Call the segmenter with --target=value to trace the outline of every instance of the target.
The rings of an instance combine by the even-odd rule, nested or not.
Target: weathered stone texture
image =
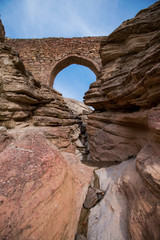
[[[10,46],[20,54],[20,57],[27,69],[32,72],[32,73],[36,79],[52,87],[54,79],[59,72],[60,71],[71,64],[80,64],[89,67],[97,75],[101,65],[101,61],[99,52],[100,44],[102,37],[85,37],[83,38],[57,38],[35,39],[6,39],[5,43]]]
[[[81,130],[80,129],[81,119],[73,114],[72,110],[68,108],[61,94],[45,85],[35,80],[31,73],[26,70],[17,53],[3,43],[0,43],[0,147],[0,214],[1,218],[0,225],[0,239],[28,240],[37,239],[74,239],[81,209],[93,172],[79,162],[82,155],[77,145],[82,144],[79,138]]]
[[[13,52],[7,47],[3,46],[0,53],[1,55],[1,67],[0,65],[2,75],[1,78],[1,120],[5,126],[9,125],[9,127],[15,126],[16,122],[28,120],[32,120],[34,125],[48,126],[61,125],[70,125],[78,122],[65,104],[61,94],[50,88],[37,82],[25,69],[23,63],[19,61],[17,54]]]
[[[159,85],[160,63],[160,3],[159,1],[145,10],[142,11],[134,18],[125,22],[103,41],[100,49],[103,67],[101,70],[101,75],[95,83],[91,84],[90,89],[85,96],[85,103],[92,106],[97,109],[134,109],[138,107],[148,108],[158,104],[159,100],[160,85]]]
[[[3,141],[1,142],[0,163],[0,214],[1,218],[0,225],[0,239],[17,240],[40,239],[45,240],[74,239],[81,209],[92,175],[92,171],[86,166],[81,164],[79,160],[74,154],[62,153],[50,142],[46,138],[41,129],[33,127],[19,130],[12,130],[0,134],[0,141],[4,135]]]
[[[72,113],[73,112],[75,116],[81,116],[81,118],[85,119],[83,120],[87,119],[87,115],[88,115],[93,112],[93,109],[92,109],[83,103],[74,99],[68,98],[64,98],[64,100],[66,103],[69,109],[72,109]]]
[[[1,208],[0,235],[2,239],[28,240],[37,239],[66,239],[70,240],[74,239],[80,211],[93,173],[79,162],[83,142],[80,137],[81,132],[84,132],[85,126],[80,127],[82,120],[64,100],[61,94],[36,80],[25,68],[24,63],[35,75],[39,72],[39,79],[49,84],[49,76],[52,75],[52,82],[55,75],[66,66],[72,63],[80,63],[98,72],[96,82],[92,84],[85,97],[85,102],[95,108],[94,112],[89,115],[87,129],[91,159],[95,163],[102,162],[108,165],[119,164],[96,172],[100,180],[100,188],[106,193],[101,201],[92,209],[89,219],[88,239],[109,239],[160,240],[160,201],[160,104],[159,100],[160,92],[160,57],[160,1],[142,11],[134,18],[125,22],[108,37],[102,41],[101,46],[102,67],[98,51],[101,38],[57,39],[59,38],[22,40],[6,40],[6,43],[11,44],[20,49],[20,54],[24,64],[20,60],[17,53],[3,43],[0,44],[0,173],[1,178],[0,199]],[[89,199],[92,207],[97,201],[93,201],[98,192],[94,192]],[[84,239],[83,232],[78,232],[77,238]],[[96,66],[101,67],[100,73]],[[42,72],[45,65],[46,71]]]
[[[101,239],[115,240],[119,239],[148,240],[152,239],[156,240],[160,239],[160,155],[160,126],[159,122],[160,118],[160,55],[160,0],[158,2],[137,14],[136,17],[125,22],[101,43],[101,54],[103,66],[99,78],[90,87],[89,91],[85,94],[85,104],[93,106],[96,110],[89,116],[87,130],[89,137],[91,159],[96,162],[105,162],[107,167],[110,164],[120,163],[121,164],[97,171],[100,181],[100,188],[107,192],[103,200],[91,210],[88,226],[88,240]]]
[[[142,179],[136,170],[136,160],[129,160],[118,165],[107,168],[101,169],[96,171],[96,173],[99,177],[100,182],[100,186],[106,193],[104,198],[100,203],[90,210],[91,212],[89,218],[88,229],[88,233],[87,240],[99,240],[103,239],[112,240],[126,240],[130,239],[137,240],[148,240],[152,239],[157,240],[160,238],[160,207],[159,196],[157,196],[153,193],[154,185],[153,183],[151,192],[150,190],[143,180],[143,173],[142,175]],[[155,179],[156,175],[152,178]]]
[[[45,129],[44,133],[46,134],[47,138],[52,139],[52,142],[60,149],[64,151],[76,154],[81,160],[88,154],[86,143],[86,136],[81,136],[81,129],[80,125],[82,124],[83,120],[82,114],[74,112],[70,104],[68,107],[61,94],[55,90],[50,88],[34,79],[34,78],[25,68],[23,64],[20,60],[17,53],[15,52],[9,47],[1,43],[0,54],[0,118],[0,125],[9,128],[22,127],[32,125]],[[78,107],[85,109],[85,107],[83,103]],[[89,109],[87,105],[86,109]]]
[[[160,2],[158,2],[137,14],[135,18],[126,21],[102,42],[100,51],[102,59],[103,66],[101,70],[101,76],[91,85],[89,90],[85,96],[85,103],[94,107],[97,110],[89,116],[87,129],[90,141],[90,152],[93,160],[100,161],[106,161],[117,162],[129,159],[130,157],[134,156],[153,138],[156,131],[158,139],[158,130],[155,129],[158,125],[159,117],[160,77]],[[151,127],[154,121],[154,130]]]

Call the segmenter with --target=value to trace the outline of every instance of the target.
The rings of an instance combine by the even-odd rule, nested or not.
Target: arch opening
[[[90,84],[94,82],[96,80],[96,76],[95,73],[88,68],[84,66],[75,64],[72,64],[61,71],[56,77],[53,85],[54,89],[55,89],[61,93],[62,93],[63,97],[67,98],[71,98],[77,100],[81,102],[83,102],[83,98],[86,91],[88,91]]]
[[[61,60],[57,63],[55,65],[53,68],[52,72],[51,73],[50,84],[49,82],[50,87],[52,87],[54,83],[55,77],[56,79],[57,74],[65,68],[73,64],[76,64],[81,65],[87,67],[94,72],[96,76],[97,76],[97,75],[99,71],[99,67],[97,63],[96,63],[92,60],[85,57],[86,58],[76,55],[71,55]]]

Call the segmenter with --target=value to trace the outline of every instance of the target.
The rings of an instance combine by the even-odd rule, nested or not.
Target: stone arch
[[[92,60],[88,58],[79,56],[80,55],[71,55],[64,58],[54,65],[52,72],[51,71],[50,84],[49,82],[50,87],[52,87],[55,79],[58,73],[64,69],[65,68],[72,64],[77,64],[85,66],[91,69],[94,73],[95,73],[96,77],[100,69],[99,68],[98,64]]]

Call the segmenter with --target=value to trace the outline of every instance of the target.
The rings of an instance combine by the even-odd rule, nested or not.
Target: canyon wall
[[[159,110],[159,105],[160,87],[159,83],[160,63],[160,47],[159,43],[160,35],[160,16],[159,1],[148,9],[143,10],[132,19],[125,22],[101,43],[101,56],[103,66],[101,70],[101,76],[91,85],[89,90],[85,95],[85,103],[95,108],[95,112],[90,115],[88,123],[88,132],[90,136],[90,141],[92,156],[97,161],[116,161],[120,162],[128,159],[132,156],[136,156],[139,151],[147,144],[159,144],[155,136],[158,131],[156,123],[156,118],[158,122]],[[99,141],[99,151],[93,152]]]
[[[86,118],[86,108],[82,106],[82,112],[75,109],[81,105],[73,101],[64,99],[61,94],[43,83],[49,84],[49,75],[44,74],[42,82],[38,81],[26,68],[28,60],[22,58],[8,45],[22,41],[24,43],[37,41],[33,40],[8,40],[4,42],[5,34],[4,27],[0,21],[0,219],[0,239],[16,240],[49,239],[60,240],[73,240],[77,232],[78,223],[83,203],[90,205],[88,223],[82,221],[81,229],[75,239],[99,240],[103,239],[112,240],[143,240],[160,240],[160,148],[160,107],[159,103],[160,87],[160,1],[139,12],[136,17],[123,23],[108,37],[99,39],[97,45],[102,40],[97,65],[83,56],[67,55],[62,59],[57,59],[55,70],[50,66],[53,75],[69,64],[81,61],[85,59],[85,65],[97,70],[97,80],[91,86],[85,97],[85,103],[96,109],[88,116],[87,127],[87,133],[89,141],[90,158],[87,159],[88,164],[91,162],[98,166],[102,163],[106,167],[95,171],[93,181],[93,169],[82,164],[84,145],[83,138],[85,134]],[[42,65],[36,62],[38,58],[35,52],[40,51],[39,47],[34,51],[33,71]],[[94,189],[95,184],[102,190]],[[45,43],[51,39],[41,40]],[[22,47],[19,43],[21,57]],[[25,48],[24,55],[27,56]],[[63,42],[71,41],[67,39]]]
[[[90,87],[89,91],[85,95],[85,103],[95,108],[95,110],[89,117],[87,128],[87,132],[89,136],[90,151],[91,159],[97,163],[102,162],[107,166],[119,164],[102,170],[96,171],[100,179],[101,188],[106,191],[105,197],[100,204],[91,210],[89,221],[88,240],[113,239],[142,239],[160,239],[160,200],[160,123],[160,46],[160,3],[159,1],[148,8],[141,11],[134,18],[124,22],[110,35],[106,39],[102,41],[100,51],[103,65],[100,76]]]
[[[72,110],[68,108],[61,94],[34,79],[31,73],[26,70],[17,53],[4,43],[4,29],[0,21],[0,117],[0,220],[0,239],[12,240],[53,239],[57,240],[64,239],[74,239],[81,210],[92,176],[92,170],[80,162],[82,155],[80,150],[83,146],[80,139],[82,118],[74,115]]]

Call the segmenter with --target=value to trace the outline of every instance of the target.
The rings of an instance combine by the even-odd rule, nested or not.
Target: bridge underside
[[[70,56],[69,56],[63,59],[56,64],[55,65],[53,68],[51,75],[50,82],[49,84],[51,88],[53,86],[55,78],[56,78],[57,74],[65,68],[72,64],[77,64],[85,66],[92,70],[95,73],[96,77],[100,69],[99,68],[98,64],[95,62],[87,58],[79,57],[81,56],[72,55]]]

